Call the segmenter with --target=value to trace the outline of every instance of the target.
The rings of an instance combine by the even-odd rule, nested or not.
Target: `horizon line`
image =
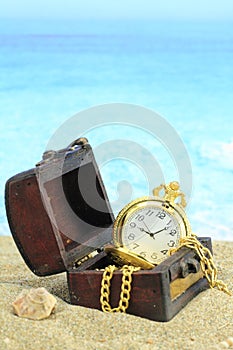
[[[19,17],[15,16],[9,17],[2,17],[0,14],[0,20],[12,20],[35,21],[55,21],[68,20],[72,21],[83,20],[87,21],[89,20],[104,21],[102,20],[115,21],[121,20],[130,21],[141,21],[139,20],[146,21],[210,21],[223,22],[223,21],[227,22],[232,21],[233,23],[233,17],[194,17],[196,16],[190,17],[185,16],[175,17],[168,17],[170,16],[164,17],[128,17],[124,16],[114,17],[104,17],[106,16],[100,17],[91,16],[87,17],[86,16],[74,17],[39,17]]]

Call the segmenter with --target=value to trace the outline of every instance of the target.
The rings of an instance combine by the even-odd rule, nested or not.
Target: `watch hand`
[[[150,230],[146,223],[143,221],[142,222],[148,231],[146,232],[150,232]]]
[[[165,230],[166,230],[166,226],[165,228],[159,230],[150,234],[154,235],[153,236]]]
[[[154,235],[165,230],[168,230],[170,226],[165,226],[164,228],[152,233],[152,235]]]
[[[154,239],[154,234],[152,233],[147,225],[143,220],[142,222],[146,228],[148,230],[146,230],[142,228],[140,228],[140,230],[150,235],[150,237],[153,237]]]
[[[155,235],[163,231],[168,229],[169,227],[170,226],[165,226],[164,228],[159,230],[155,232],[146,231],[144,228],[139,227],[140,230],[148,234],[155,239],[154,236]]]
[[[141,230],[140,231],[144,232],[148,234],[152,237],[154,238],[154,234],[148,231],[147,231],[142,227],[137,227]]]

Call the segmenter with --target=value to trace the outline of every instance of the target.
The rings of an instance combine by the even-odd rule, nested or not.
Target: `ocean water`
[[[233,111],[233,22],[209,22],[107,21],[15,21],[1,20],[0,25],[0,124],[1,128],[0,155],[0,235],[10,235],[5,212],[4,201],[4,189],[6,180],[17,173],[31,168],[40,160],[49,140],[62,123],[79,111],[97,105],[115,102],[140,105],[158,112],[177,131],[188,153],[192,166],[192,192],[187,211],[194,231],[201,236],[210,236],[215,240],[233,240]],[[169,152],[163,144],[145,134],[143,130],[123,125],[106,125],[87,131],[87,135],[94,148],[108,140],[114,141],[122,138],[137,142],[153,152],[163,172],[165,180],[169,181],[178,177],[176,165]],[[133,185],[132,199],[144,195],[148,189],[143,168],[139,171],[136,164],[128,159],[114,159],[100,167],[110,199],[113,203],[117,196],[116,185],[124,178]]]

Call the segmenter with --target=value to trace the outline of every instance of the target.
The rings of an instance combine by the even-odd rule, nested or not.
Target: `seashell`
[[[35,320],[40,320],[49,317],[54,309],[57,302],[55,297],[51,294],[44,288],[35,288],[28,290],[23,290],[12,304],[15,314],[21,317],[27,318]]]

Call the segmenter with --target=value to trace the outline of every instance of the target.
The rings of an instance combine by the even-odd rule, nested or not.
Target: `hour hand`
[[[140,231],[144,232],[150,235],[151,238],[152,236],[155,240],[154,235],[154,233],[147,231],[142,227],[139,227]]]
[[[142,227],[139,227],[139,228],[141,231],[146,233],[150,235],[151,238],[152,236],[155,240],[155,237],[154,236],[159,233],[163,231],[168,229],[169,227],[170,226],[165,226],[165,227],[155,232],[151,232],[146,230]]]

